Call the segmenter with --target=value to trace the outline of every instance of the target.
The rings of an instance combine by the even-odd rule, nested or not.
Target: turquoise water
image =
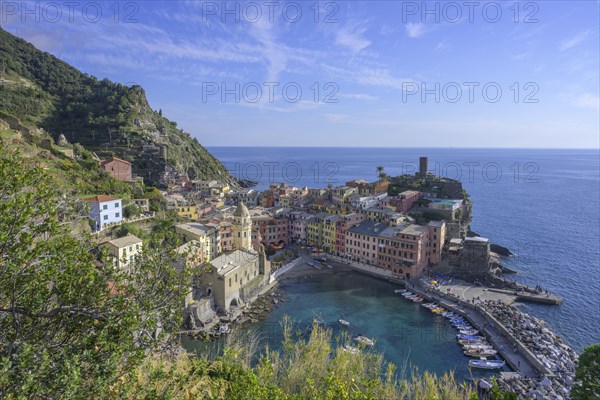
[[[600,341],[600,209],[600,155],[598,149],[582,150],[536,149],[350,148],[210,147],[210,151],[237,176],[260,181],[259,190],[267,187],[270,182],[286,182],[294,186],[326,187],[328,183],[339,185],[352,179],[377,179],[376,166],[383,165],[387,173],[393,176],[418,170],[418,156],[429,156],[429,170],[438,175],[460,179],[474,201],[472,229],[493,242],[509,247],[516,256],[502,262],[520,273],[513,278],[531,285],[539,285],[565,298],[562,306],[520,305],[524,310],[546,321],[551,328],[579,351],[585,346]],[[386,347],[386,351],[401,356],[400,345],[396,350]],[[410,357],[419,357],[419,346]],[[310,302],[309,290],[303,302]],[[414,319],[420,315],[416,307]],[[374,303],[372,307],[378,308],[380,303]]]
[[[440,375],[452,370],[459,380],[470,380],[472,376],[467,367],[468,358],[463,353],[456,340],[456,332],[445,318],[434,314],[425,308],[405,299],[393,291],[399,286],[385,281],[351,271],[304,279],[298,282],[284,284],[282,288],[287,296],[286,301],[282,303],[257,324],[242,329],[254,332],[262,339],[262,344],[269,344],[271,349],[279,349],[282,339],[281,322],[287,315],[294,324],[294,331],[308,332],[315,314],[321,317],[327,328],[332,330],[334,338],[341,337],[344,332],[348,332],[353,337],[362,334],[376,341],[371,351],[384,354],[385,361],[395,363],[401,375],[403,368],[408,378],[412,367],[416,367],[421,371],[426,370]],[[203,346],[187,339],[183,345],[190,350]],[[337,322],[340,317],[350,322],[351,326],[347,329]],[[473,370],[473,376],[487,376],[490,372]]]

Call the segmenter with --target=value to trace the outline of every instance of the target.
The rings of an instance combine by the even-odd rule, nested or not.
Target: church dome
[[[234,213],[234,217],[250,217],[250,214],[248,209],[244,203],[242,202],[240,202]]]

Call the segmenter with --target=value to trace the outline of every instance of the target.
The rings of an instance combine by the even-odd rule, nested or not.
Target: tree
[[[586,347],[581,355],[580,355],[575,377],[575,383],[573,387],[571,395],[574,400],[579,400],[596,399],[600,398],[600,343],[598,343],[593,345]]]
[[[9,152],[0,146],[0,398],[88,398],[92,392],[95,398],[103,398],[118,378],[136,366],[144,358],[146,351],[160,345],[166,332],[181,325],[180,307],[188,279],[185,272],[179,273],[172,268],[170,255],[147,252],[127,272],[114,268],[90,237],[71,234],[70,225],[85,217],[76,203],[65,196],[55,195],[56,186],[41,168],[30,167],[18,154]]]
[[[139,207],[132,203],[124,207],[123,211],[124,213],[124,217],[127,218],[131,218],[139,215],[140,211]]]
[[[383,180],[387,179],[387,175],[384,170],[384,167],[382,166],[377,166],[376,168],[377,172],[377,176],[379,180]]]

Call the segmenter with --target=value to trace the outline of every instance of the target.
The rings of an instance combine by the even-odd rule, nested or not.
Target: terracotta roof
[[[114,161],[119,161],[124,162],[131,165],[132,164],[128,161],[115,157],[112,157],[109,159],[101,161],[101,165],[103,165],[109,162]]]
[[[114,198],[110,196],[104,195],[98,195],[93,197],[82,199],[81,201],[89,203],[97,203],[113,201],[119,200],[121,199]]]

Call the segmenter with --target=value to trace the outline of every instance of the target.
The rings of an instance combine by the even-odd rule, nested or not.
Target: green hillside
[[[153,183],[157,181],[167,165],[173,167],[176,172],[187,172],[192,179],[216,179],[229,182],[234,181],[223,165],[192,137],[177,127],[176,123],[169,120],[150,108],[143,89],[139,86],[128,87],[105,79],[101,80],[80,71],[48,53],[40,51],[27,42],[0,29],[0,110],[19,119],[24,125],[43,128],[56,139],[61,133],[72,143],[78,143],[102,157],[117,156],[132,162],[134,173]]]

